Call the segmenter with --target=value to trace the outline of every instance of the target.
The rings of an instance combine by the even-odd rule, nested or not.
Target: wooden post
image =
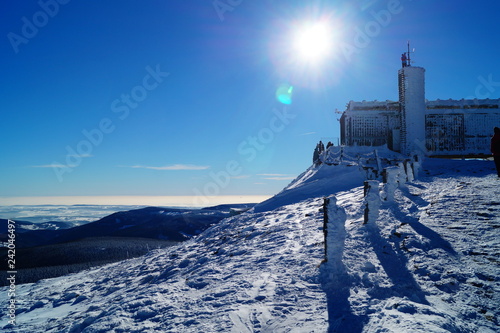
[[[323,204],[324,214],[324,227],[323,227],[325,239],[325,257],[323,261],[327,263],[332,271],[338,271],[343,267],[342,256],[346,236],[345,225],[347,215],[342,207],[338,206],[336,197],[333,195],[324,198]]]
[[[330,200],[328,197],[324,197],[323,204],[323,215],[324,221],[323,225],[324,241],[324,262],[326,262],[328,258],[327,257],[327,249],[328,241],[327,243],[328,229],[328,206],[330,202]]]
[[[377,171],[380,173],[382,171],[381,162],[380,158],[378,154],[378,150],[376,149],[375,148],[374,152],[376,160],[377,166]],[[378,174],[377,177],[378,179]]]
[[[387,168],[384,168],[381,173],[382,179],[384,184],[385,182],[385,185],[388,181],[387,176]]]
[[[364,218],[364,224],[366,224],[371,220],[373,224],[378,217],[380,205],[379,182],[376,180],[369,180],[364,182],[364,194],[365,198],[364,199],[365,203]]]
[[[370,185],[368,181],[364,181],[364,196],[365,198],[367,194],[370,187]]]
[[[364,212],[364,224],[366,224],[368,223],[369,215],[369,207],[368,202],[366,202]],[[364,197],[366,197],[371,188],[370,185],[371,184],[367,181],[364,181]]]

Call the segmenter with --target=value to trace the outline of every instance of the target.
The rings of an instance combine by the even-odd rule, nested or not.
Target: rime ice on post
[[[376,150],[375,148],[374,152],[376,159],[378,173],[380,174],[382,170],[381,162],[378,152],[377,148]]]
[[[414,160],[412,164],[413,168],[413,174],[415,179],[419,177],[418,176],[420,169],[420,157],[417,155],[415,155]]]
[[[406,183],[407,179],[403,162],[398,162],[398,167],[399,171],[398,176],[398,184],[401,188]]]
[[[365,196],[364,200],[365,204],[364,219],[364,224],[370,223],[373,224],[377,219],[379,214],[379,210],[381,202],[380,199],[379,186],[379,182],[376,180],[369,180],[364,182],[365,188]]]
[[[412,167],[412,163],[410,161],[406,161],[406,170],[407,180],[410,182],[414,180],[414,176]]]
[[[333,269],[341,267],[342,261],[342,255],[346,231],[345,230],[345,223],[347,216],[344,209],[338,206],[336,197],[334,195],[324,198],[324,222],[325,244],[325,260]]]
[[[395,201],[394,200],[394,193],[398,186],[398,177],[400,170],[398,167],[394,166],[385,169],[385,177],[386,179],[384,187],[385,196],[385,200],[391,202]]]

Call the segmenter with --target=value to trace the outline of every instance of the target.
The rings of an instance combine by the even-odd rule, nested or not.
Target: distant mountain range
[[[37,223],[28,221],[23,221],[15,219],[16,228],[16,232],[20,233],[24,233],[32,231],[49,230],[54,230],[65,229],[73,227],[73,223],[69,222],[61,222],[57,221],[41,222]],[[7,232],[7,219],[0,219],[0,234],[2,235]]]
[[[15,220],[16,232],[16,248],[23,248],[68,242],[84,238],[101,237],[136,237],[175,241],[183,241],[201,232],[211,225],[231,215],[254,206],[254,204],[236,204],[232,205],[222,205],[200,209],[185,209],[150,207],[127,211],[117,212],[93,222],[71,228],[71,223],[53,221],[49,222],[37,223]],[[4,243],[7,239],[7,219],[0,219],[0,241]]]

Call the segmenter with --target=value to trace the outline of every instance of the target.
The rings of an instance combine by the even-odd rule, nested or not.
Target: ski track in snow
[[[16,326],[8,327],[6,312],[1,313],[0,326],[7,332],[345,332],[499,332],[500,278],[499,270],[500,180],[490,174],[491,166],[487,162],[431,161],[426,174],[397,190],[393,202],[383,202],[376,222],[363,225],[362,186],[335,193],[338,205],[346,210],[345,234],[337,236],[339,261],[334,265],[329,261],[320,265],[324,256],[322,198],[325,188],[317,190],[321,195],[270,211],[250,212],[224,220],[193,239],[175,247],[153,251],[143,257],[112,264],[76,274],[17,286],[18,313]],[[7,287],[0,290],[0,303],[4,310],[7,306]],[[314,179],[313,169],[308,178],[321,187],[321,179]]]

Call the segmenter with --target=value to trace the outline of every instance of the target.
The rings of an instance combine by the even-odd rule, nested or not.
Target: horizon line
[[[273,196],[274,195],[229,195],[207,196],[173,195],[134,195],[80,196],[69,195],[67,196],[0,196],[0,206],[30,205],[137,205],[156,206],[203,207],[224,204],[255,203],[261,202]]]

